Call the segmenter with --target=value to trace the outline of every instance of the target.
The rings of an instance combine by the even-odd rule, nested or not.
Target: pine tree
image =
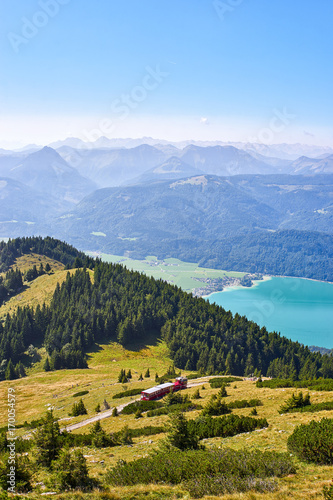
[[[110,409],[110,405],[109,404],[106,400],[107,399],[104,399],[103,404],[104,409],[106,410]]]
[[[82,399],[79,399],[81,400],[77,403],[74,403],[72,407],[72,410],[70,414],[72,416],[76,416],[88,414]]]
[[[219,398],[226,397],[228,396],[226,388],[226,386],[227,385],[223,384],[217,394],[218,399]]]
[[[7,380],[11,380],[19,378],[12,362],[10,358],[5,373],[5,379]]]
[[[23,364],[20,360],[19,363],[16,364],[15,369],[16,374],[21,378],[25,377],[26,376],[26,372]]]
[[[52,477],[52,483],[58,490],[62,491],[76,489],[85,489],[90,485],[90,481],[88,473],[88,469],[86,464],[86,460],[80,450],[75,450],[71,452],[68,450],[63,450],[60,455],[58,460],[55,462],[53,467],[54,473]]]
[[[46,359],[43,367],[45,372],[51,371],[50,362],[49,363],[49,358],[48,355]]]
[[[168,444],[181,450],[192,449],[199,449],[199,438],[189,431],[188,427],[188,423],[183,413],[179,412],[175,412],[170,415],[169,420],[169,426],[167,438],[167,444]]]
[[[97,421],[93,426],[90,432],[92,436],[92,444],[94,447],[101,448],[108,446],[109,442],[107,435],[105,431],[102,427],[100,421]]]
[[[150,378],[150,372],[149,368],[148,368],[145,373],[144,377],[146,378]]]
[[[118,376],[118,382],[121,383],[126,383],[128,381],[127,378],[126,374],[125,369],[121,369],[121,370]]]
[[[46,413],[46,416],[42,419],[42,424],[36,431],[34,438],[37,450],[36,457],[37,464],[50,468],[52,463],[58,456],[61,448],[60,433],[59,425],[54,417],[52,411]]]

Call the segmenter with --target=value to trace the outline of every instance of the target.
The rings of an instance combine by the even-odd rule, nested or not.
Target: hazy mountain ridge
[[[42,149],[29,155],[20,162],[10,169],[9,174],[10,177],[23,183],[41,192],[50,194],[54,196],[59,197],[68,202],[76,203],[95,188],[95,184],[83,177],[71,166],[52,148],[45,147]]]
[[[329,174],[333,173],[333,155],[330,155],[323,158],[319,158],[315,159],[304,156],[300,157],[291,164],[291,168],[292,168],[295,174]]]
[[[283,143],[271,144],[255,143],[235,141],[210,141],[198,140],[170,141],[148,137],[144,137],[135,139],[131,138],[116,138],[110,139],[105,137],[101,137],[93,142],[89,142],[76,138],[70,137],[66,139],[49,144],[51,148],[58,148],[65,145],[66,146],[76,147],[89,150],[103,148],[133,148],[145,144],[156,147],[167,146],[172,146],[178,149],[183,149],[190,145],[194,145],[202,147],[213,146],[231,146],[246,151],[251,154],[251,152],[260,154],[264,156],[273,157],[292,161],[303,155],[313,157],[317,157],[324,154],[328,155],[333,153],[333,147],[311,145],[298,143],[294,144]]]
[[[131,184],[143,184],[151,182],[161,181],[173,179],[173,180],[180,179],[186,177],[198,175],[204,173],[200,169],[193,167],[186,163],[176,156],[172,156],[160,165],[152,168],[146,171],[142,174],[136,178],[129,181],[125,184],[133,185]]]
[[[99,187],[107,187],[145,182],[145,179],[152,180],[151,170],[172,158],[178,158],[185,163],[203,173],[222,176],[246,174],[275,174],[279,173],[294,174],[301,174],[332,173],[329,167],[323,167],[324,162],[328,163],[327,152],[322,154],[326,157],[321,160],[317,158],[309,159],[308,170],[301,170],[299,164],[299,156],[295,154],[286,155],[276,150],[260,148],[256,149],[255,145],[247,145],[237,144],[238,148],[232,145],[212,145],[182,144],[183,148],[178,148],[172,144],[159,143],[155,145],[143,144],[130,148],[105,148],[75,149],[67,145],[58,148],[58,153],[84,176],[97,183]],[[314,155],[326,149],[314,148]],[[158,179],[158,175],[153,175],[156,180],[166,179],[163,175]],[[264,155],[274,152],[282,156]],[[298,148],[291,151],[303,151],[300,144]],[[321,168],[315,166],[322,160]],[[304,148],[307,152],[310,148]]]
[[[39,234],[56,236],[71,242],[82,249],[102,249],[110,253],[144,256],[152,253],[194,260],[210,259],[209,251],[232,237],[238,256],[248,253],[246,235],[257,235],[258,243],[265,234],[281,230],[332,233],[333,223],[333,176],[320,169],[320,174],[290,175],[283,172],[308,167],[309,163],[317,166],[331,162],[330,155],[317,159],[300,158],[295,162],[269,157],[266,164],[260,152],[253,155],[234,147],[218,145],[203,147],[192,144],[181,150],[170,144],[159,143],[155,146],[145,144],[132,148],[77,150],[68,145],[61,145],[58,152],[48,147],[32,154],[15,152],[15,165],[11,166],[10,155],[0,156],[4,161],[4,171],[20,182],[19,186],[4,180],[2,196],[3,200],[2,221],[0,228],[1,236],[10,236]],[[105,186],[122,183],[126,185],[95,190],[96,184]],[[210,175],[211,171],[228,175]]]

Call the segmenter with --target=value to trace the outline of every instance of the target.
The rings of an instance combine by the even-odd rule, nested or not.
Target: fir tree
[[[54,463],[53,470],[52,483],[58,490],[62,491],[76,489],[86,489],[91,486],[91,481],[89,478],[86,460],[80,450],[75,450],[71,452],[68,450],[63,450],[60,455],[58,460]]]
[[[198,437],[191,432],[188,427],[188,423],[183,413],[179,412],[176,412],[171,414],[169,418],[169,426],[167,438],[167,444],[168,444],[181,450],[192,449],[199,449],[199,441]]]
[[[49,359],[48,355],[45,361],[45,362],[43,367],[45,369],[43,370],[47,372],[51,370]]]
[[[50,468],[52,463],[58,456],[61,448],[60,431],[59,425],[53,415],[52,411],[46,413],[46,416],[42,419],[42,424],[36,431],[34,438],[37,450],[36,456],[36,460],[37,464]]]
[[[7,367],[5,373],[5,378],[6,380],[10,380],[17,379],[18,377],[17,373],[11,360],[12,359],[10,359],[7,365]]]

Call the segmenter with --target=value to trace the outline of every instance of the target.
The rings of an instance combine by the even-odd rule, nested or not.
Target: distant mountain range
[[[281,229],[293,229],[333,233],[333,175],[309,176],[274,175],[250,175],[223,177],[200,175],[184,179],[97,190],[79,203],[74,210],[56,223],[61,237],[81,239],[80,245],[82,249],[83,242],[91,248],[100,247],[106,250],[119,252],[136,251],[143,255],[148,249],[156,251],[167,241],[185,238],[194,241],[199,238],[210,242],[234,235],[251,233],[261,231],[271,232]],[[104,234],[102,238],[94,234]]]
[[[323,159],[312,158],[313,171],[311,171],[311,158],[308,159],[307,167],[309,171],[301,170],[297,160],[295,162],[281,158],[263,155],[255,151],[250,152],[231,146],[223,146],[217,145],[205,147],[191,144],[181,149],[169,144],[158,144],[154,146],[144,144],[131,148],[117,148],[75,149],[67,145],[60,146],[57,151],[67,163],[76,168],[81,175],[88,178],[100,187],[107,187],[138,183],[154,180],[166,180],[165,168],[159,169],[172,160],[175,166],[177,157],[183,164],[183,168],[175,171],[175,179],[179,178],[179,172],[184,171],[184,176],[193,175],[201,173],[223,176],[245,174],[264,174],[287,173],[293,174],[312,173],[333,173],[333,165],[330,165],[329,155]],[[190,172],[189,167],[195,168]],[[184,168],[185,163],[188,167]]]
[[[269,145],[261,143],[252,143],[216,141],[199,141],[191,140],[175,142],[146,137],[135,139],[130,138],[124,139],[117,138],[111,139],[105,137],[101,137],[93,142],[87,142],[77,138],[70,137],[62,141],[58,141],[48,145],[55,149],[64,146],[68,146],[79,149],[108,149],[133,148],[145,144],[156,147],[167,146],[173,146],[179,149],[183,149],[188,146],[193,145],[202,147],[225,146],[232,146],[245,151],[251,154],[260,154],[264,156],[273,157],[289,160],[294,160],[303,155],[316,158],[321,155],[325,155],[333,154],[333,148],[320,146],[301,144],[285,144],[287,143]]]
[[[205,174],[184,179],[97,190],[79,203],[75,209],[55,221],[52,234],[81,248],[141,258],[147,255],[156,255],[160,258],[173,257],[196,262],[211,267],[264,272],[333,280],[333,175],[302,176],[280,175],[249,175],[225,177],[211,176]]]
[[[283,248],[292,248],[288,269],[300,269],[301,275],[312,275],[305,250],[302,246],[298,257],[294,246],[295,230],[303,234],[295,239],[303,244],[311,240],[311,258],[314,263],[319,255],[324,256],[322,234],[333,235],[333,154],[326,150],[314,159],[304,155],[294,160],[264,155],[253,147],[251,153],[231,145],[203,145],[189,144],[182,148],[170,143],[140,144],[130,148],[106,148],[107,139],[99,141],[100,148],[82,150],[80,140],[72,139],[66,144],[57,143],[57,151],[48,146],[36,151],[0,152],[0,237],[10,237],[33,234],[50,235],[63,239],[85,250],[103,250],[109,253],[126,254],[138,257],[154,254],[164,257],[172,256],[216,266],[235,265],[235,260],[249,268],[250,262],[259,269],[269,262],[272,270],[272,257],[279,242],[283,240]],[[317,274],[321,264],[330,272],[330,260],[315,265]]]

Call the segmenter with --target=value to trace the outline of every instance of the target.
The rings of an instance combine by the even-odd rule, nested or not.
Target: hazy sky
[[[275,143],[291,141],[332,146],[333,132],[333,63],[333,0],[157,0],[1,0],[0,31],[0,103],[1,109],[0,146],[5,147],[11,142],[45,144],[71,135],[90,141],[102,135],[110,137],[136,137],[149,136],[175,140],[192,139],[233,140]]]

